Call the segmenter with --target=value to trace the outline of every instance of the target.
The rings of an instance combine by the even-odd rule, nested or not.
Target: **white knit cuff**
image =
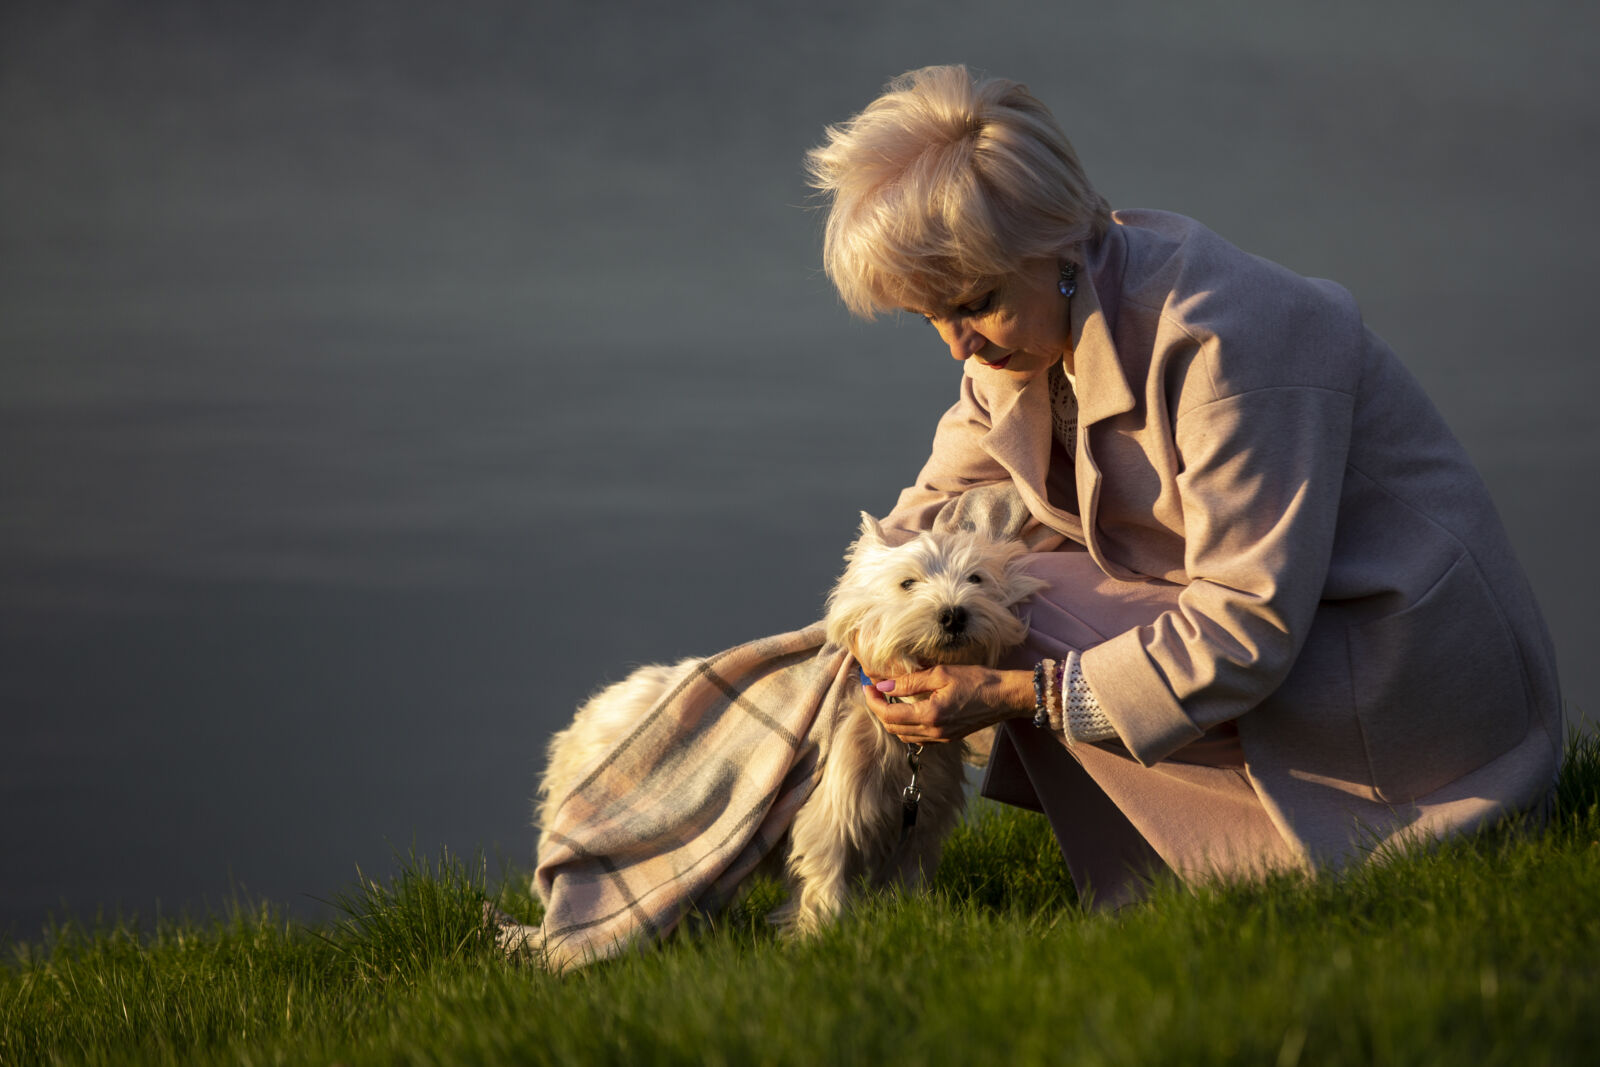
[[[1069,742],[1091,742],[1114,739],[1118,736],[1110,718],[1106,715],[1081,671],[1081,655],[1075,651],[1069,651],[1065,661],[1060,690],[1062,731]]]

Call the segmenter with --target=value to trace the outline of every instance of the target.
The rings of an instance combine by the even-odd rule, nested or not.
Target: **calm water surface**
[[[1578,567],[1597,521],[1596,370],[1583,329],[1595,279],[1596,17],[1567,5],[1371,4],[1300,16],[1266,4],[1223,5],[1215,15],[1172,1],[1128,6],[996,3],[978,20],[960,3],[815,6],[781,16],[751,5],[697,5],[693,16],[611,4],[553,15],[523,4],[296,6],[220,15],[197,3],[7,5],[0,25],[0,935],[34,937],[46,913],[211,908],[237,888],[312,915],[356,870],[387,871],[394,851],[483,848],[499,861],[527,864],[529,802],[544,740],[588,691],[642,661],[705,652],[812,621],[862,508],[882,513],[918,468],[958,370],[916,324],[851,324],[818,276],[816,219],[804,209],[800,154],[900,69],[957,59],[1022,79],[1056,109],[1114,204],[1163,207],[1199,217],[1248,249],[1347,285],[1438,400],[1486,473],[1551,619],[1572,704],[1596,706],[1594,577]]]

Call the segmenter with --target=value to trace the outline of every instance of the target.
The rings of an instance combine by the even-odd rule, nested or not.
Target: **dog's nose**
[[[964,629],[967,619],[966,608],[956,606],[942,608],[938,615],[938,622],[941,628],[945,633],[953,635],[961,633]]]

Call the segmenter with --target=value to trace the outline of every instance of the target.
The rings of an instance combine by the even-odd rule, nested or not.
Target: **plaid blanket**
[[[811,791],[824,760],[835,716],[843,712],[860,683],[850,653],[826,642],[822,624],[742,645],[708,658],[662,699],[623,742],[580,781],[544,829],[534,882],[547,910],[534,942],[552,969],[563,969],[615,954],[631,943],[665,937],[692,911],[714,911],[727,903],[739,883],[775,845]]]

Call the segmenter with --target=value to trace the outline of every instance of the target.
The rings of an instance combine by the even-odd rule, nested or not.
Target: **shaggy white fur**
[[[774,918],[798,932],[811,932],[840,912],[856,884],[919,886],[936,867],[944,841],[964,810],[962,761],[965,743],[923,745],[918,773],[921,802],[909,838],[902,834],[902,793],[911,777],[907,746],[888,733],[859,697],[836,721],[817,783],[773,856],[785,871],[790,899]],[[1022,641],[1027,628],[1014,609],[1044,584],[1024,571],[1022,543],[969,532],[924,533],[902,546],[889,546],[877,521],[863,513],[860,537],[847,553],[848,566],[828,600],[826,627],[829,640],[850,650],[870,678],[883,679],[937,664],[995,664],[1004,650]],[[649,665],[595,695],[579,709],[572,724],[551,739],[540,796],[537,824],[543,826],[575,783],[625,736],[629,729],[701,661],[691,658],[673,666]]]

